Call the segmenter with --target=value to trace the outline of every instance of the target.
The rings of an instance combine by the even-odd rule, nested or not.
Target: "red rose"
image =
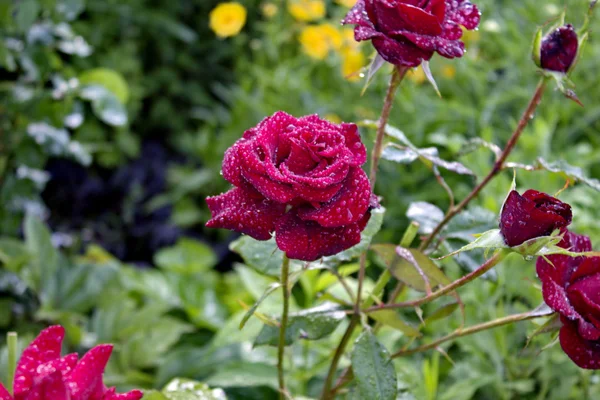
[[[500,229],[506,243],[511,247],[519,245],[526,241],[537,237],[550,235],[554,230],[565,227],[571,223],[572,217],[571,207],[557,199],[544,193],[533,190],[528,190],[521,196],[517,191],[512,191],[506,200],[502,209],[500,220]]]
[[[572,25],[569,24],[558,28],[543,38],[540,50],[540,65],[543,69],[565,73],[569,70],[577,54],[578,48],[578,38],[576,33],[573,29]]]
[[[565,352],[579,367],[589,369],[600,369],[600,257],[573,257],[562,255],[550,255],[547,262],[542,256],[538,258],[536,266],[537,273],[542,283],[543,296],[547,305],[559,313],[563,324],[559,335],[561,346]],[[580,252],[591,251],[592,247],[588,237],[567,232],[563,240],[559,245],[574,252]]]
[[[114,388],[107,388],[104,384],[102,378],[103,373],[112,351],[112,345],[100,345],[93,348],[79,360],[77,354],[70,354],[61,358],[61,347],[65,332],[61,326],[52,326],[42,331],[36,339],[24,350],[16,368],[14,382],[14,399],[0,383],[0,400],[127,400],[140,400],[144,394],[138,390],[134,390],[127,393],[117,394]]]
[[[223,176],[236,187],[223,194],[206,199],[212,215],[206,226],[216,228],[224,228],[247,234],[258,240],[268,240],[275,231],[277,246],[291,258],[310,261],[342,251],[360,242],[360,233],[364,228],[370,216],[371,190],[369,180],[361,167],[366,161],[366,150],[360,139],[356,125],[343,123],[337,126],[314,115],[296,118],[283,112],[278,112],[249,130],[225,153],[222,170]]]
[[[429,60],[435,51],[446,58],[461,57],[464,53],[464,44],[459,40],[462,36],[461,25],[470,30],[475,29],[480,21],[480,14],[476,6],[466,0],[358,0],[356,4],[349,12],[342,23],[355,25],[355,37],[356,41],[371,40],[378,53],[387,61],[393,64],[410,67],[419,66],[423,60]]]

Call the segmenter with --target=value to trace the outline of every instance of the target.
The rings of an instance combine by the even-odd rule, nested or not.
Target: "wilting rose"
[[[538,258],[536,267],[538,275],[542,283],[543,296],[547,305],[560,314],[560,318],[563,324],[559,337],[561,346],[565,352],[579,367],[589,369],[600,369],[600,257],[574,257],[563,255],[550,255],[547,262],[542,256]],[[582,252],[591,251],[592,247],[588,237],[567,232],[559,245],[573,252]]]
[[[500,220],[500,229],[506,243],[511,247],[517,246],[530,239],[538,237],[550,235],[554,230],[568,226],[571,222],[572,218],[571,206],[549,195],[533,190],[526,191],[522,196],[517,192],[513,190],[509,195],[502,209]]]
[[[378,53],[387,61],[398,66],[414,67],[420,65],[422,61],[430,59],[435,52],[447,58],[461,57],[464,53],[464,43],[460,41],[463,33],[461,25],[470,30],[475,29],[480,21],[480,13],[476,6],[466,0],[358,0],[356,4],[349,12],[342,23],[355,25],[355,37],[357,41],[371,40]]]
[[[269,240],[275,231],[277,246],[291,258],[310,261],[342,251],[360,242],[360,234],[370,217],[369,208],[373,205],[369,180],[360,166],[366,162],[366,150],[360,139],[356,125],[344,123],[337,125],[321,119],[315,115],[297,118],[282,112],[278,112],[247,132],[225,153],[222,169],[223,176],[236,187],[223,194],[206,199],[213,218],[206,223],[208,227],[229,229],[249,235],[258,240]]]
[[[548,70],[560,72],[567,73],[576,57],[578,49],[578,38],[576,33],[573,29],[572,25],[569,24],[558,28],[543,38],[540,49],[540,58],[541,68]]]
[[[140,400],[144,394],[140,391],[135,390],[122,394],[117,394],[114,388],[107,388],[104,384],[102,378],[103,373],[112,351],[112,345],[100,345],[93,348],[79,360],[76,353],[67,355],[61,358],[61,347],[65,332],[61,326],[52,326],[42,331],[36,339],[24,350],[16,368],[14,382],[14,398],[0,383],[0,400]]]

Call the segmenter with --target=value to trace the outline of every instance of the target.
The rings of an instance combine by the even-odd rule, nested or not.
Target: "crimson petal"
[[[13,400],[12,396],[8,393],[7,389],[0,383],[0,400]]]
[[[289,258],[307,261],[314,261],[322,257],[336,254],[349,248],[359,243],[361,238],[361,233],[369,219],[371,213],[366,213],[363,219],[353,224],[335,228],[325,228],[315,222],[310,222],[302,221],[293,210],[292,210],[279,220],[276,232],[276,241],[279,248],[286,253]]]
[[[298,210],[298,215],[302,220],[309,221],[314,221],[325,227],[337,227],[353,223],[361,219],[367,210],[369,205],[371,188],[365,172],[360,168],[356,167],[350,171],[342,188],[329,202],[316,209],[315,208],[303,207]]]
[[[52,326],[41,331],[37,338],[25,349],[17,365],[14,382],[14,393],[15,397],[23,395],[32,387],[37,368],[41,365],[60,357],[61,348],[65,333],[64,328],[60,326]]]
[[[429,60],[433,56],[433,51],[424,50],[418,47],[407,39],[403,38],[395,39],[382,35],[382,36],[373,38],[372,42],[379,54],[387,61],[395,65],[400,65],[410,67],[415,67],[421,64],[425,60]]]
[[[113,349],[112,345],[105,344],[99,345],[89,350],[81,359],[67,379],[73,400],[101,399],[103,394],[104,388],[102,380],[102,376]]]
[[[143,393],[139,390],[133,390],[129,392],[120,394],[116,393],[114,388],[110,388],[104,395],[103,400],[138,400],[143,397]]]
[[[560,331],[559,338],[561,346],[564,352],[570,357],[573,362],[581,368],[588,369],[600,369],[600,343],[583,339],[578,333],[574,323],[569,321],[562,317],[563,326]]]
[[[25,398],[25,400],[71,400],[61,372],[57,370],[43,377],[35,379],[31,389]]]
[[[207,222],[206,226],[212,228],[219,228],[230,229],[238,232],[247,234],[258,240],[267,240],[271,238],[271,234],[274,230],[277,219],[281,217],[285,211],[285,204],[275,202],[259,197],[253,196],[243,189],[235,188],[227,192],[218,196],[208,197],[206,201],[213,217]]]

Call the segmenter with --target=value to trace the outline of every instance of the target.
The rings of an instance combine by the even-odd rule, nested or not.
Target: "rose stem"
[[[504,163],[514,148],[521,134],[533,116],[536,109],[540,102],[547,83],[547,78],[542,77],[539,82],[529,103],[512,135],[507,143],[500,156],[489,173],[471,192],[471,193],[458,204],[449,208],[444,218],[435,228],[432,232],[420,245],[419,250],[423,251],[430,245],[433,240],[454,216],[461,212],[481,191],[503,168]]]
[[[385,287],[392,277],[391,274],[387,268],[380,276],[377,281],[369,297],[365,298],[362,304],[362,308],[368,308],[374,303],[375,299],[381,295]],[[408,248],[418,233],[419,225],[417,222],[413,221],[406,230],[401,240],[400,245],[402,247]],[[348,367],[341,375],[340,381],[344,381],[350,372],[350,367]],[[335,395],[337,384],[330,392]],[[374,329],[374,332],[378,331],[379,323]]]
[[[374,189],[379,162],[383,148],[383,140],[385,133],[385,128],[390,115],[397,88],[409,69],[405,67],[394,67],[385,98],[379,121],[374,147],[371,154],[371,164],[369,176],[372,192]],[[354,309],[355,313],[351,318],[350,322],[334,354],[324,385],[322,396],[323,400],[329,399],[330,391],[335,373],[340,359],[351,336],[360,319],[361,296],[366,266],[366,251],[360,256],[360,266],[358,278],[358,286],[356,300]]]
[[[418,306],[422,304],[428,303],[472,281],[491,269],[501,261],[504,257],[505,253],[501,250],[484,263],[478,268],[470,273],[462,277],[426,296],[418,299],[405,302],[384,304],[368,308],[362,311],[366,313],[380,311],[378,310],[412,307]]]
[[[459,337],[470,335],[482,331],[509,324],[515,322],[538,318],[544,315],[534,314],[527,312],[526,313],[516,314],[475,325],[468,328],[458,330],[441,338],[434,341],[434,342],[411,349],[401,350],[393,354],[391,358],[395,358],[429,350],[435,348],[441,344]]]
[[[9,393],[13,393],[13,385],[15,373],[17,362],[18,344],[17,339],[17,332],[8,332],[7,335],[8,361],[8,377],[7,388]]]
[[[280,399],[282,400],[286,398],[285,394],[286,392],[284,374],[284,365],[285,339],[286,329],[288,321],[289,307],[289,298],[290,294],[289,285],[289,267],[290,261],[286,254],[283,255],[281,274],[281,282],[283,293],[283,308],[279,332],[278,355],[278,361],[277,365],[278,371],[278,378],[280,395]]]

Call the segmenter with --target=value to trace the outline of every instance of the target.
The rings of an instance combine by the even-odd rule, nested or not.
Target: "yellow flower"
[[[306,26],[301,32],[299,36],[299,40],[302,46],[303,51],[312,58],[319,60],[323,60],[327,55],[329,51],[329,45],[322,29],[317,26]]]
[[[338,30],[331,24],[323,24],[319,25],[313,25],[304,27],[300,34],[299,39],[304,52],[313,58],[320,60],[324,59],[328,54],[331,49],[338,50],[342,48],[342,37]]]
[[[450,79],[454,78],[456,74],[456,70],[454,66],[450,65],[445,65],[442,69],[442,74],[445,78]]]
[[[278,10],[278,8],[276,4],[269,2],[265,3],[263,3],[261,7],[263,15],[267,18],[271,18],[277,14]]]
[[[336,0],[336,4],[337,3],[346,7],[350,8],[354,6],[357,0]]]
[[[352,28],[343,28],[341,34],[344,48],[357,49],[360,47],[360,43],[355,40],[354,35],[354,29]]]
[[[462,40],[468,47],[470,43],[471,44],[478,42],[480,38],[480,34],[479,31],[475,30],[467,30],[466,28],[462,28],[463,32]]]
[[[343,122],[342,120],[337,114],[329,113],[324,116],[324,118],[330,122],[337,124],[339,124]]]
[[[325,3],[321,0],[291,0],[288,6],[288,10],[290,13],[296,20],[305,22],[320,19],[324,17],[326,12]]]
[[[422,68],[416,67],[418,68],[414,68],[410,69],[407,75],[408,78],[417,84],[419,84],[423,83],[426,79],[425,73],[424,72]]]
[[[361,51],[357,50],[347,49],[341,53],[342,59],[342,74],[344,78],[350,81],[357,81],[361,79],[360,72],[362,70],[366,63],[365,57]]]
[[[245,25],[247,13],[246,9],[240,3],[234,2],[229,2],[227,3],[221,3],[210,12],[210,19],[209,26],[217,36],[223,38],[237,35]]]

